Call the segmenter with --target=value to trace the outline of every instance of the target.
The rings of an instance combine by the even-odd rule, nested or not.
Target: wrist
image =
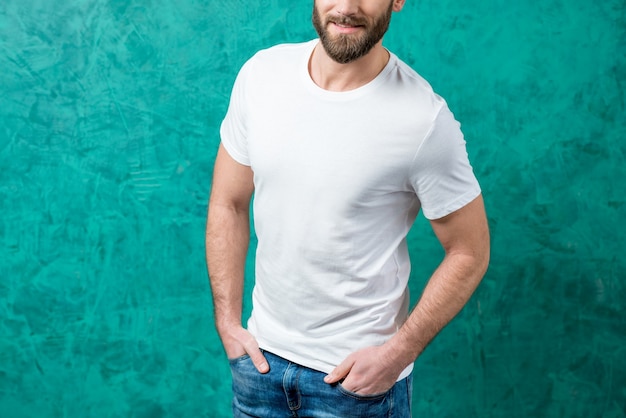
[[[392,364],[396,365],[402,370],[414,362],[421,351],[421,350],[414,346],[397,334],[385,343],[386,353]]]
[[[227,338],[234,334],[238,331],[243,328],[240,320],[236,319],[223,319],[216,322],[216,328],[218,333],[222,339]]]

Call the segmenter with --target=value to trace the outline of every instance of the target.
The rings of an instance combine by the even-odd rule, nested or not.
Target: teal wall
[[[223,417],[229,414],[230,374],[214,328],[203,251],[204,218],[220,124],[238,67],[257,49],[281,42],[306,40],[314,36],[309,21],[311,2],[279,0],[217,2],[209,0],[3,0],[0,4],[0,409],[1,417]],[[539,2],[409,0],[405,10],[395,16],[385,44],[428,79],[462,121],[468,148],[484,190],[493,237],[492,265],[482,285],[460,316],[438,338],[416,363],[414,403],[417,417],[626,417],[626,262],[623,256],[626,220],[626,3],[622,0],[547,0]],[[414,298],[441,256],[441,251],[422,217],[411,234]]]

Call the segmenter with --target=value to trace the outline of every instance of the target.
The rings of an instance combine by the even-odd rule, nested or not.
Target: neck
[[[377,44],[364,56],[352,62],[345,64],[341,64],[335,61],[327,55],[321,43],[318,43],[314,49],[309,62],[309,72],[312,79],[317,85],[326,90],[339,92],[352,90],[362,86],[373,80],[384,68],[389,60],[389,53],[382,45],[382,41]]]

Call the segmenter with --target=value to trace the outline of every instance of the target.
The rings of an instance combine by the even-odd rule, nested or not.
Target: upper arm
[[[223,145],[220,144],[215,162],[210,201],[210,206],[218,205],[228,207],[237,210],[247,210],[254,190],[253,177],[253,173],[251,167],[239,163],[232,158],[225,149]]]
[[[482,195],[479,196],[463,207],[441,218],[430,221],[433,230],[444,249],[447,255],[456,254],[460,253],[474,258],[486,267],[489,258],[490,244],[490,240],[487,220]]]
[[[480,193],[480,186],[474,174],[466,148],[466,143],[459,123],[447,106],[443,106],[438,113],[429,132],[422,142],[414,158],[410,173],[411,183],[420,201],[422,212],[427,219],[439,219],[466,205]]]

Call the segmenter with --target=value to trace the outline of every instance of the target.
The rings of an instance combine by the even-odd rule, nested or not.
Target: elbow
[[[478,263],[478,267],[479,275],[481,279],[486,273],[489,267],[490,261],[490,250],[488,247],[484,254],[480,259]]]
[[[490,242],[490,237],[488,232],[486,232],[481,240],[479,240],[480,243],[477,247],[473,252],[473,256],[476,275],[478,276],[478,280],[480,281],[486,273],[489,267],[490,261],[490,253],[491,249]]]

